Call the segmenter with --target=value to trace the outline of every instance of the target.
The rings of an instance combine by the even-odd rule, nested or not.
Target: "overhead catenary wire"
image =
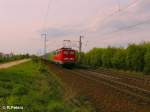
[[[146,20],[141,22],[131,25],[124,27],[118,29],[108,33],[104,33],[103,36],[108,35],[122,31],[124,31],[128,29],[129,29],[142,25],[149,23],[150,25],[150,19],[148,19]]]
[[[103,23],[108,19],[109,19],[115,15],[128,9],[140,1],[142,0],[136,0],[134,1],[126,6],[127,7],[121,8],[120,4],[120,0],[119,2],[118,0],[119,10],[118,9],[107,16],[103,18],[100,22]]]
[[[123,11],[135,5],[140,1],[142,0],[136,0],[134,1],[127,6],[121,9],[121,11]]]
[[[118,0],[118,6],[119,4],[118,8],[119,6],[119,10],[114,11],[114,12],[107,16],[103,19],[101,21],[102,23],[108,19],[109,19],[116,14],[124,11],[136,4],[138,1],[140,1],[140,0],[136,0],[126,6],[127,7],[121,8],[120,3],[120,1]],[[48,3],[47,9],[45,15],[43,25],[43,30],[44,28],[43,32],[45,29],[45,32],[43,33],[47,34],[46,30],[47,26],[47,21],[49,14],[49,10],[51,6],[52,0],[49,0]],[[116,30],[115,32],[117,32]],[[123,30],[123,29],[122,28],[122,30]]]
[[[140,22],[139,22],[135,24],[130,25],[125,27],[120,28],[111,32],[107,32],[101,35],[103,36],[113,34],[118,32],[125,31],[127,29],[133,28],[139,26],[150,22],[150,19],[147,19],[147,20]],[[115,15],[116,14],[126,10],[134,5],[140,1],[141,0],[136,0],[127,6],[123,8],[121,8],[121,9],[116,11],[112,13],[108,16],[107,15],[106,19],[105,18],[103,22],[103,19],[101,22],[103,23],[108,17],[109,20],[110,17]],[[120,4],[119,3],[119,5],[120,5]]]
[[[47,21],[49,13],[50,5],[51,7],[52,0],[48,0],[48,4],[44,18],[43,25],[43,31],[41,35],[41,37],[44,37],[44,51],[43,49],[44,53],[45,57],[46,56],[47,50],[47,42],[46,44],[47,40],[47,34],[46,30],[47,26]]]
[[[136,27],[144,25],[150,24],[150,16],[149,18],[148,16],[149,19],[146,19],[142,21],[138,22],[134,24],[130,24],[130,25],[119,28],[115,30],[104,33],[102,33],[98,36],[106,36],[112,35],[120,32],[127,31],[127,32],[131,30],[130,29],[136,28]],[[112,16],[113,16],[118,13],[125,11],[131,7],[135,5],[140,1],[142,0],[136,0],[127,6],[123,8],[121,8],[121,9],[116,11],[112,13],[108,16],[106,17],[107,18],[101,21],[102,23],[105,22],[106,19],[110,19],[111,17]],[[105,40],[107,39],[104,37],[104,41]]]
[[[117,2],[118,8],[118,10],[119,12],[121,7],[120,0],[116,0]]]
[[[124,27],[121,28],[117,30],[114,30],[114,31],[103,34],[99,35],[102,36],[107,36],[118,33],[124,31],[131,31],[127,29],[129,29],[137,27],[142,25],[146,25],[150,24],[150,18],[146,20],[135,24]],[[109,38],[104,37],[100,39],[104,40],[102,41],[105,41]],[[114,38],[116,37],[115,35]],[[133,32],[132,34],[134,34]],[[142,40],[142,42],[143,42],[143,41]],[[95,44],[95,43],[94,42],[94,44]]]
[[[52,3],[52,0],[48,0],[48,4],[46,10],[46,12],[44,18],[43,25],[43,29],[46,29],[47,27],[47,20],[49,15],[49,11]]]

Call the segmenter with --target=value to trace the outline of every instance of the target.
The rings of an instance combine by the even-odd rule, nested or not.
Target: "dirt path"
[[[0,69],[8,68],[13,66],[26,62],[31,60],[29,59],[22,59],[24,60],[19,60],[11,62],[6,63],[4,64],[0,64]]]
[[[86,96],[95,104],[99,111],[97,112],[150,112],[150,105],[140,103],[140,100],[139,102],[135,101],[135,99],[134,97],[130,97],[127,95],[123,94],[120,92],[113,89],[108,86],[102,84],[101,82],[88,79],[87,79],[76,74],[70,71],[63,68],[57,67],[54,65],[49,65],[49,68],[57,75],[58,75],[65,84],[65,86],[67,86],[73,88],[74,92],[78,92],[76,93],[82,95]]]

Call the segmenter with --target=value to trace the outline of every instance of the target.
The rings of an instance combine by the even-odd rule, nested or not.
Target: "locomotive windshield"
[[[66,55],[69,54],[74,55],[76,53],[73,51],[64,51],[65,56]]]
[[[64,51],[64,54],[69,54],[69,52],[68,51]]]
[[[74,55],[76,53],[73,51],[71,51],[70,54]]]

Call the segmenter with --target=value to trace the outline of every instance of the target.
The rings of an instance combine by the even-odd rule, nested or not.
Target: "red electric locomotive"
[[[74,65],[76,61],[76,54],[75,50],[74,50],[70,48],[63,48],[56,50],[55,53],[51,58],[53,62],[63,65]]]

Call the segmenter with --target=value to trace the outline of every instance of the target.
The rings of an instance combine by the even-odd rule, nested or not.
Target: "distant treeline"
[[[116,48],[112,47],[104,48],[94,48],[90,51],[84,54],[83,55],[82,63],[87,65],[94,66],[98,66],[108,68],[122,69],[127,70],[141,72],[143,72],[147,74],[150,73],[150,43],[142,43],[137,45],[135,44],[131,44],[126,48]]]
[[[9,62],[9,61],[13,61],[21,59],[28,58],[30,57],[29,54],[21,54],[19,55],[6,56],[0,56],[0,63]]]

